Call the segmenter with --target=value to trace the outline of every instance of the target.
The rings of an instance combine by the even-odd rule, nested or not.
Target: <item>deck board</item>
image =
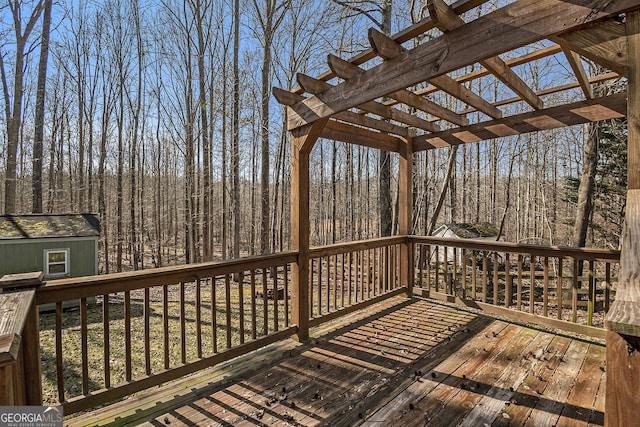
[[[530,425],[603,425],[605,374],[603,368],[604,350],[602,346],[521,326],[422,300],[411,301],[398,297],[377,306],[378,314],[372,309],[315,329],[311,344],[280,343],[276,350],[268,349],[255,353],[256,366],[253,370],[245,369],[251,362],[251,356],[239,361],[235,376],[233,362],[216,374],[216,368],[195,377],[69,420],[69,425],[107,425],[183,426],[192,425],[221,426],[289,425],[310,426],[321,425],[344,426],[362,424],[367,426]]]

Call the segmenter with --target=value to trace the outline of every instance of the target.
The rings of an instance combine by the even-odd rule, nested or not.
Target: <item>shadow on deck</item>
[[[310,343],[304,346],[288,340],[164,387],[70,420],[70,425],[102,424],[167,426],[202,425],[212,426],[253,425],[347,426],[362,423],[369,426],[454,425],[523,425],[531,423],[542,425],[602,425],[604,405],[604,346],[519,326],[426,301],[396,297],[366,311],[355,314],[315,329]]]

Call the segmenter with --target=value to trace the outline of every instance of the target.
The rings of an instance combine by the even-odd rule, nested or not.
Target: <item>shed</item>
[[[495,241],[499,233],[499,231],[497,227],[490,223],[455,223],[443,224],[434,231],[432,235],[436,237],[467,239],[492,240]]]
[[[500,232],[497,227],[490,223],[484,222],[482,223],[452,223],[444,224],[437,228],[432,234],[435,237],[440,237],[450,239],[464,239],[485,240],[496,241]],[[446,260],[452,263],[454,256],[454,249],[448,246],[446,253]],[[445,247],[438,247],[437,256],[440,261],[445,261]],[[458,264],[462,263],[462,254],[460,250],[457,253],[457,260]],[[432,257],[432,262],[436,262],[436,252],[434,251]]]
[[[100,224],[96,214],[44,214],[0,215],[0,275],[43,271],[45,280],[93,275],[98,274],[98,242],[100,234]]]

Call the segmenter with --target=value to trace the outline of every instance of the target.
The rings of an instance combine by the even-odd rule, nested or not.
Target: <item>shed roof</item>
[[[455,233],[458,237],[465,238],[494,237],[498,236],[499,230],[493,224],[484,222],[486,223],[450,223],[444,225]]]
[[[21,239],[50,238],[87,237],[100,236],[100,222],[95,214],[83,213],[85,214],[35,214],[13,215],[0,215],[0,240]]]

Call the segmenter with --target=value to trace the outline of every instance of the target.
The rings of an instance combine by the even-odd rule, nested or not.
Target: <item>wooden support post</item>
[[[399,198],[398,202],[399,210],[399,217],[398,224],[399,234],[407,236],[412,234],[413,182],[412,178],[413,174],[413,158],[412,139],[411,135],[400,148],[399,173]],[[414,281],[414,266],[413,245],[408,238],[400,246],[400,274],[401,286],[407,287],[407,297],[412,297]]]
[[[324,119],[294,131],[291,138],[291,249],[298,252],[297,260],[292,266],[292,315],[293,323],[298,326],[297,339],[302,342],[307,341],[309,337],[309,322],[311,314],[311,308],[309,302],[310,285],[309,274],[309,235],[310,231],[309,224],[309,162],[310,152],[328,119]]]
[[[628,111],[628,185],[625,224],[622,240],[619,280],[615,301],[608,312],[605,324],[607,330],[607,371],[605,417],[605,425],[614,426],[635,425],[637,421],[637,412],[640,405],[640,331],[640,148],[640,12],[627,13],[626,22],[629,56]]]
[[[3,276],[0,280],[0,310],[3,314],[3,319],[0,331],[0,386],[2,390],[0,401],[0,405],[42,405],[41,380],[41,365],[39,339],[39,316],[35,296],[36,292],[35,288],[42,285],[43,274],[39,272]]]

